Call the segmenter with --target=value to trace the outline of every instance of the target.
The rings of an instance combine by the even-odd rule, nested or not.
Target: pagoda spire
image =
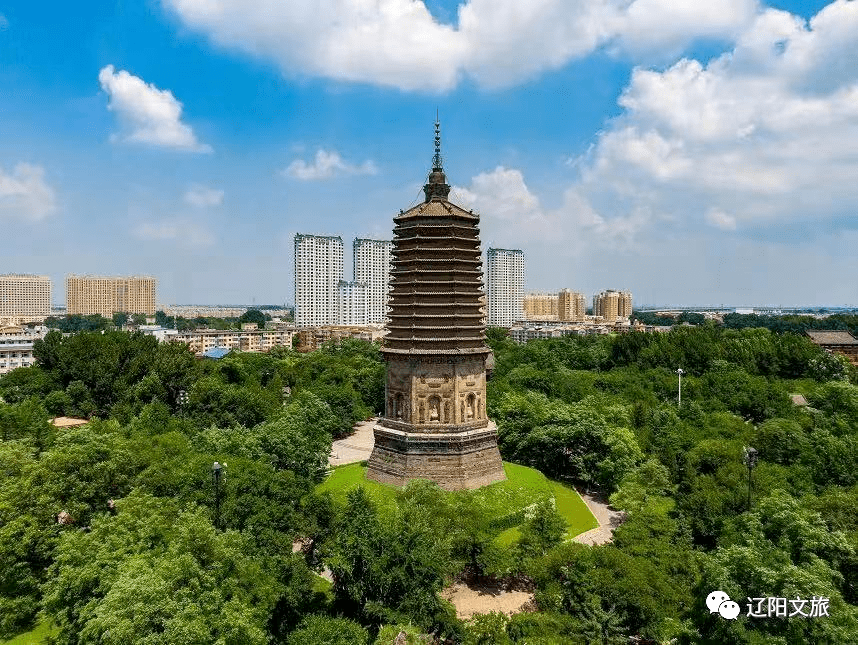
[[[426,196],[425,203],[437,199],[446,201],[450,191],[450,187],[446,182],[446,177],[443,168],[443,162],[441,154],[441,145],[440,122],[436,108],[436,111],[433,165],[433,166],[423,190]]]
[[[440,122],[437,109],[436,110],[435,133],[435,153],[433,157],[433,171],[443,173],[443,169],[441,151],[441,145]]]

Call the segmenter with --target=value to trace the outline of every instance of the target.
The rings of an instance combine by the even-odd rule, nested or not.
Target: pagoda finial
[[[435,133],[435,152],[433,158],[433,167],[428,179],[427,183],[424,187],[424,191],[426,195],[426,202],[436,199],[446,200],[450,190],[450,186],[446,183],[446,179],[443,168],[441,150],[440,120],[436,108]]]
[[[441,145],[440,122],[437,107],[436,109],[435,134],[435,153],[433,159],[433,171],[443,171],[441,152]]]

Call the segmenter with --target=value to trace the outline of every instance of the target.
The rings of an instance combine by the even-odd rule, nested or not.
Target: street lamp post
[[[679,368],[675,371],[678,375],[678,407],[681,407],[681,383],[682,375],[686,372],[681,368]]]
[[[212,476],[214,488],[215,504],[214,524],[215,528],[219,528],[220,524],[220,489],[221,481],[225,478],[226,470],[226,463],[220,464],[219,462],[215,461],[212,467]]]
[[[743,453],[743,461],[748,469],[748,489],[747,506],[749,511],[751,510],[752,496],[751,498],[752,490],[752,470],[757,465],[758,457],[758,451],[752,447],[745,447]]]

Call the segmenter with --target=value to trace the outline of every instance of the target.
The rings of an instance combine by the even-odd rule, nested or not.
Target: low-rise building
[[[858,340],[847,331],[837,330],[807,330],[806,333],[813,343],[830,352],[840,354],[844,356],[854,365],[858,365]]]
[[[510,338],[517,343],[523,343],[535,339],[557,338],[568,336],[602,335],[616,333],[626,333],[632,331],[651,333],[669,331],[671,326],[659,326],[643,325],[639,323],[632,324],[626,319],[621,319],[609,324],[599,317],[587,316],[585,320],[581,322],[572,323],[560,321],[522,321],[513,326],[510,330]]]
[[[37,327],[33,329],[25,327],[12,326],[0,327],[0,375],[5,374],[19,367],[28,367],[36,363],[33,352],[33,348],[35,340],[43,338],[49,330],[45,327]]]
[[[280,325],[275,329],[256,329],[256,323],[243,325],[241,330],[226,330],[202,329],[183,331],[178,331],[157,326],[142,326],[138,329],[144,333],[155,336],[160,342],[171,341],[186,343],[194,354],[201,354],[216,347],[220,347],[232,350],[250,352],[266,352],[275,347],[282,346],[291,348],[296,328]]]
[[[266,352],[275,347],[282,346],[292,348],[295,328],[287,329],[270,329],[224,330],[204,329],[179,332],[170,339],[186,343],[193,352],[199,354],[216,347],[221,347],[233,350],[247,352]]]
[[[199,317],[206,318],[238,318],[248,311],[248,307],[211,306],[202,305],[159,305],[158,309],[164,312],[168,316],[181,317],[190,319]]]
[[[304,352],[313,351],[321,347],[323,343],[330,341],[337,342],[345,338],[359,339],[371,342],[382,339],[387,334],[387,330],[380,325],[358,326],[330,326],[325,326],[302,328],[297,333],[296,350]]]

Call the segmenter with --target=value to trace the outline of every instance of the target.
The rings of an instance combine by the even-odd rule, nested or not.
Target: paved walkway
[[[599,526],[576,536],[574,540],[580,543],[590,545],[598,545],[612,542],[614,529],[624,521],[624,513],[611,508],[606,498],[598,493],[588,493],[577,491],[596,519]]]
[[[331,467],[368,460],[372,451],[374,443],[373,427],[377,421],[376,417],[356,424],[354,432],[347,437],[334,441],[328,463]]]

